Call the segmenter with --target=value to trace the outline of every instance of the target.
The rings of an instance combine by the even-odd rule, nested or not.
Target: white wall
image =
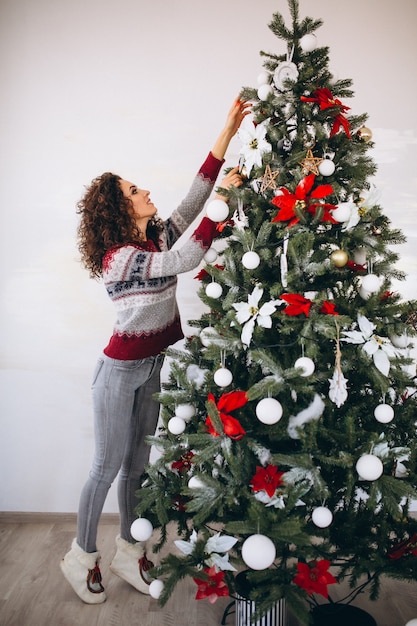
[[[76,511],[79,492],[89,469],[93,448],[90,380],[95,361],[110,336],[114,313],[102,286],[90,280],[77,261],[75,205],[91,178],[110,169],[152,191],[152,197],[164,218],[181,198],[219,131],[233,98],[244,84],[254,86],[262,64],[260,49],[282,54],[284,47],[267,27],[275,10],[288,15],[286,0],[152,0],[2,0],[0,7],[0,182],[2,297],[1,316],[0,425],[0,511]],[[405,298],[417,298],[417,183],[414,165],[417,141],[415,60],[417,56],[415,32],[417,5],[414,0],[314,0],[300,0],[300,14],[324,19],[324,25],[318,32],[319,44],[331,46],[331,64],[341,77],[353,78],[356,95],[349,103],[354,113],[367,112],[376,143],[374,157],[381,167],[375,180],[382,192],[382,204],[393,222],[408,235],[408,243],[402,247],[400,267],[408,272],[408,280],[399,286]],[[196,289],[193,273],[180,279],[179,302],[184,321],[200,315],[200,302],[188,294]],[[110,513],[117,510],[114,486],[104,509]],[[236,139],[230,148],[228,164],[234,164],[239,146]]]

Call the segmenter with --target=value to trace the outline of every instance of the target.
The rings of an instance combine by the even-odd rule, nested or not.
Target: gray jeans
[[[136,493],[140,486],[140,480],[145,466],[149,459],[150,448],[145,442],[145,436],[155,434],[159,413],[159,403],[152,398],[153,394],[160,391],[160,372],[163,362],[163,355],[158,355],[135,361],[116,360],[103,355],[97,363],[92,386],[93,396],[95,439],[95,450],[92,467],[87,481],[81,493],[78,516],[77,543],[85,552],[95,552],[98,525],[104,504],[110,487],[119,472],[118,501],[120,516],[120,536],[131,543],[130,526],[137,516],[134,512],[138,499]]]

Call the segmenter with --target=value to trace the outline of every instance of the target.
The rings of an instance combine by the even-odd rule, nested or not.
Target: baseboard
[[[77,518],[77,513],[45,512],[27,512],[11,511],[9,512],[0,512],[0,524],[18,524],[33,523],[31,524],[54,523],[60,524],[67,523],[72,523],[76,524]],[[103,513],[100,519],[100,524],[107,524],[111,525],[115,524],[119,524],[119,515],[115,513]]]

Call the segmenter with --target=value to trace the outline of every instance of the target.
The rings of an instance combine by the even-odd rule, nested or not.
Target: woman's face
[[[119,182],[121,188],[124,196],[130,199],[132,203],[135,218],[138,226],[142,232],[146,232],[146,227],[149,219],[155,215],[157,211],[157,209],[150,198],[150,191],[141,189],[131,182],[121,179]]]

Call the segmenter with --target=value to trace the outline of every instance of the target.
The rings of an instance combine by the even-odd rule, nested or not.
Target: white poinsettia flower
[[[194,548],[197,541],[197,533],[194,529],[190,537],[190,541],[189,542],[182,540],[175,540],[174,542],[177,547],[185,554],[188,555],[192,554]]]
[[[242,124],[238,132],[238,136],[242,143],[243,144],[239,154],[243,157],[248,177],[249,177],[251,171],[254,166],[261,167],[263,154],[271,152],[272,148],[266,139],[267,126],[269,121],[268,119],[259,124],[255,125],[252,120],[245,120],[244,124]]]
[[[374,363],[378,370],[386,376],[388,376],[390,368],[390,363],[389,359],[395,357],[398,353],[388,338],[377,336],[374,332],[376,326],[363,315],[358,314],[358,324],[360,330],[350,331],[342,331],[345,336],[342,340],[348,343],[359,344],[363,344],[362,348],[366,354],[372,358]]]
[[[208,539],[205,547],[205,551],[209,553],[215,552],[217,553],[226,552],[234,546],[237,541],[235,537],[225,535],[217,534]]]
[[[279,509],[285,509],[285,502],[283,496],[274,494],[273,496],[269,496],[265,491],[260,491],[255,494],[255,499],[256,499],[264,504],[268,507],[273,507]]]
[[[256,285],[251,294],[249,294],[247,302],[232,304],[236,311],[236,318],[239,323],[243,325],[241,336],[241,340],[244,345],[249,346],[256,323],[263,328],[272,328],[272,320],[271,316],[276,310],[276,306],[281,302],[278,300],[268,302],[259,307],[259,303],[262,297],[264,289],[259,285]]]
[[[216,553],[212,553],[209,558],[205,562],[209,567],[216,566],[217,570],[228,571],[237,571],[235,567],[230,563],[228,554],[221,555]]]
[[[205,553],[209,554],[209,558],[205,560],[206,565],[215,567],[220,570],[236,571],[236,569],[229,561],[229,555],[220,553],[225,553],[233,547],[238,540],[234,537],[225,535],[217,534],[209,538],[205,546],[204,551]],[[197,533],[194,529],[188,541],[178,540],[174,541],[175,545],[187,556],[192,554],[197,541]]]
[[[362,190],[361,195],[360,207],[363,209],[370,209],[379,203],[380,198],[381,194],[380,190],[373,184],[371,184],[369,190]]]

